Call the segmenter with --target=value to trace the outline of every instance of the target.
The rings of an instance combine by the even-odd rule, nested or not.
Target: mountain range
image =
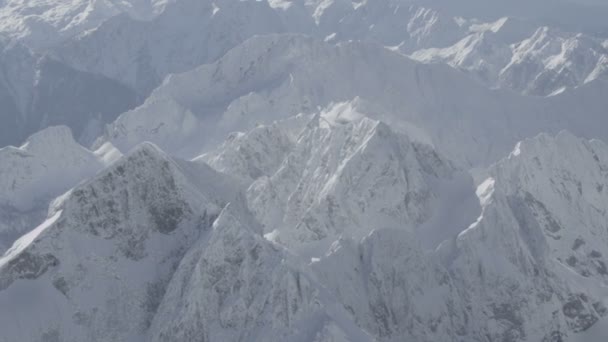
[[[415,341],[554,342],[602,341],[608,337],[608,119],[608,27],[599,19],[608,8],[600,1],[524,1],[362,0],[129,0],[0,0],[0,342],[221,341],[377,342]]]

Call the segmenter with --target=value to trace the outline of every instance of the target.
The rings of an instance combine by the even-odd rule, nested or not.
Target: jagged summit
[[[135,92],[116,81],[93,74],[77,70],[50,57],[45,53],[37,53],[18,42],[11,41],[4,45],[0,42],[0,68],[3,72],[0,76],[0,104],[3,108],[0,129],[0,147],[20,144],[30,135],[50,126],[64,125],[70,127],[77,141],[88,144],[100,134],[102,125],[136,104],[136,96]]]
[[[341,103],[319,114],[280,121],[231,138],[215,152],[201,156],[198,160],[206,161],[214,168],[252,182],[247,192],[250,209],[263,225],[267,238],[290,247],[321,248],[319,253],[338,237],[344,235],[357,239],[362,238],[374,229],[397,228],[418,232],[428,246],[438,243],[451,234],[446,226],[442,235],[437,228],[445,223],[435,208],[454,196],[461,196],[462,220],[451,222],[455,229],[477,216],[472,181],[427,146],[411,142],[406,136],[396,133],[385,123],[370,119],[356,110],[352,103]]]

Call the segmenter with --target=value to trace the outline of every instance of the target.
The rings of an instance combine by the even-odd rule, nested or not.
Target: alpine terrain
[[[403,342],[598,342],[608,340],[608,23],[608,5],[598,0],[214,0],[0,0],[0,342]]]

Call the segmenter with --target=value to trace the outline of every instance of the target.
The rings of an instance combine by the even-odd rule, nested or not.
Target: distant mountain
[[[608,84],[601,81],[550,98],[524,97],[509,91],[490,90],[462,73],[440,64],[423,64],[374,44],[354,42],[334,45],[301,35],[272,35],[253,38],[233,49],[216,63],[205,65],[188,72],[171,76],[139,107],[122,115],[108,127],[102,141],[110,141],[123,152],[143,141],[152,141],[168,151],[187,157],[197,156],[203,147],[216,145],[230,131],[247,129],[257,124],[304,113],[313,113],[334,103],[358,99],[367,114],[390,123],[416,140],[432,144],[452,159],[469,166],[488,165],[507,153],[519,139],[545,131],[557,133],[560,129],[570,129],[579,135],[592,138],[605,136],[597,124],[604,121],[606,96],[602,93]]]
[[[423,49],[413,53],[412,58],[425,62],[443,62],[465,71],[485,83],[493,87],[511,89],[530,95],[543,96],[553,95],[598,79],[608,80],[608,44],[604,41],[577,34],[567,34],[544,27],[538,29],[524,39],[522,34],[513,32],[521,31],[521,23],[505,18],[491,25],[487,26],[480,25],[479,29],[452,46],[440,49]]]
[[[4,132],[0,145],[19,144],[28,135],[51,124],[65,124],[71,127],[79,141],[89,144],[100,134],[100,128],[115,119],[117,115],[142,102],[170,74],[187,72],[205,64],[214,63],[230,50],[256,35],[279,33],[302,33],[335,45],[353,40],[388,47],[423,62],[448,64],[465,72],[488,87],[517,91],[525,95],[547,96],[578,87],[598,79],[605,80],[608,60],[605,38],[573,33],[558,27],[544,26],[542,19],[505,17],[492,19],[456,16],[447,6],[405,1],[365,2],[337,1],[206,1],[181,0],[168,2],[147,2],[119,3],[99,1],[85,4],[78,1],[58,7],[51,2],[45,5],[23,4],[3,7],[7,13],[41,13],[41,18],[51,20],[52,8],[61,8],[65,16],[73,15],[79,18],[72,31],[61,29],[67,37],[36,50],[53,57],[45,57],[31,52],[21,44],[29,44],[27,36],[11,35],[4,45],[4,60],[11,61],[5,68],[6,80],[0,84],[0,100],[8,110],[2,114]],[[34,80],[38,69],[45,69],[40,82]],[[70,79],[71,85],[63,86],[63,77]],[[25,26],[28,34],[38,32]],[[84,106],[97,109],[89,113]],[[60,97],[50,105],[50,98]],[[60,27],[66,23],[52,21]],[[366,95],[355,93],[352,97]]]
[[[119,81],[135,89],[142,95],[146,95],[160,83],[167,74],[186,71],[202,64],[214,61],[220,57],[228,50],[254,35],[286,31],[287,27],[277,12],[266,1],[190,0],[181,0],[167,6],[163,12],[150,21],[141,21],[126,15],[115,16],[106,21],[94,30],[86,32],[74,39],[54,48],[52,53],[65,63],[80,70],[102,75]]]
[[[22,45],[5,41],[0,49],[0,100],[3,106],[0,116],[2,123],[0,127],[0,146],[19,145],[31,134],[52,125],[66,125],[70,127],[78,140],[89,145],[100,132],[104,124],[112,120],[119,114],[137,104],[137,94],[125,86],[111,79],[75,70],[44,55],[36,54]]]
[[[20,41],[38,51],[48,48],[83,32],[94,28],[110,17],[123,13],[138,19],[150,18],[163,9],[168,0],[71,0],[67,1],[55,0],[24,1],[18,0],[5,0],[0,5],[0,32],[9,37]]]

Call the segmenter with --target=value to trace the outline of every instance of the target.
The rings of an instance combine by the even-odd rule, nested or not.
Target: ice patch
[[[480,204],[484,207],[488,205],[494,192],[495,180],[494,178],[490,177],[483,182],[479,185],[476,191],[476,193],[480,201]]]
[[[470,225],[467,229],[458,234],[459,239],[466,235],[469,232],[477,227],[483,219],[484,215],[485,208],[491,203],[491,199],[494,192],[495,178],[489,177],[478,186],[476,190],[476,194],[479,199],[480,204],[482,208],[482,212],[475,222]]]
[[[516,157],[520,155],[521,153],[521,142],[518,142],[515,147],[514,149],[511,153],[509,157]]]
[[[264,238],[269,241],[275,243],[279,235],[279,231],[275,229],[272,232],[264,234]]]

